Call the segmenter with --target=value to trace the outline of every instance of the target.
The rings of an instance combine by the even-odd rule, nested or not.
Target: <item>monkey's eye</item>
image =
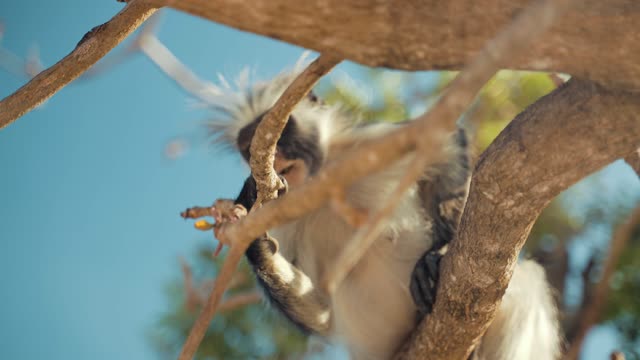
[[[294,168],[295,164],[293,164],[285,168],[278,173],[281,175],[285,175],[289,173]]]

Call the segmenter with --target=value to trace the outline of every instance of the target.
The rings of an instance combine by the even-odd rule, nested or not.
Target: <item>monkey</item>
[[[344,345],[353,360],[391,359],[423,317],[431,311],[435,302],[440,260],[455,234],[468,192],[471,175],[470,146],[465,129],[461,126],[447,140],[443,156],[416,181],[399,201],[398,209],[384,222],[384,229],[355,267],[331,296],[318,286],[320,279],[356,231],[328,204],[296,220],[269,230],[269,236],[258,237],[247,249],[246,256],[269,303],[302,331]],[[523,261],[517,265],[496,316],[473,354],[475,359],[531,359],[552,360],[558,358],[560,351],[559,325],[553,298],[542,267],[532,261]],[[277,143],[274,169],[289,189],[301,186],[328,164],[355,148],[363,141],[381,136],[402,125],[385,123],[361,124],[354,116],[337,105],[327,105],[312,92],[294,108]],[[217,97],[213,105],[223,117],[210,121],[211,130],[217,139],[249,163],[251,142],[258,124],[299,72],[300,68],[281,73],[268,82],[258,82],[253,85],[240,84],[236,90],[227,85],[213,89]],[[383,170],[360,179],[345,189],[346,199],[352,207],[375,210],[389,196],[410,164],[411,156],[405,156]],[[249,210],[256,200],[257,191],[254,179],[249,175],[234,203]]]

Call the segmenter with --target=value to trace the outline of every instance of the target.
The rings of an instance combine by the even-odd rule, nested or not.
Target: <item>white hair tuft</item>
[[[263,115],[271,108],[286,89],[304,69],[308,63],[309,51],[303,53],[291,70],[282,72],[268,81],[252,81],[249,68],[244,68],[233,81],[234,87],[223,75],[218,74],[219,85],[212,86],[206,104],[220,115],[207,122],[217,143],[222,143],[232,148],[237,148],[237,139],[240,132],[244,127],[250,124],[257,118]],[[305,97],[294,109],[292,113],[300,130],[304,132],[315,132],[322,147],[326,148],[331,137],[349,126],[340,115],[337,107],[315,102]]]

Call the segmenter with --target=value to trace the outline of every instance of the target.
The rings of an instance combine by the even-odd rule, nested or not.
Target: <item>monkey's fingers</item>
[[[216,224],[224,222],[222,214],[220,212],[217,207],[213,206],[211,208],[211,215],[214,219],[216,223]]]
[[[212,207],[205,207],[193,206],[195,207],[188,208],[184,211],[180,213],[180,216],[184,218],[185,219],[197,219],[203,217],[210,216]]]
[[[223,246],[222,242],[219,242],[213,254],[213,257],[217,257],[223,248]]]

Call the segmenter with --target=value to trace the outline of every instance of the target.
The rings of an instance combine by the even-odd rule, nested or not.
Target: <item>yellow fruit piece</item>
[[[211,229],[215,226],[214,225],[206,221],[201,219],[202,220],[198,220],[194,223],[194,227],[199,230],[204,231],[206,231]]]

